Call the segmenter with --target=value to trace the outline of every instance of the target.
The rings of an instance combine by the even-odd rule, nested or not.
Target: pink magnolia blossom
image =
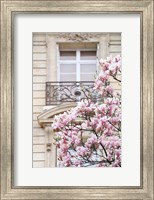
[[[106,59],[100,59],[101,70],[96,79],[94,85],[94,89],[98,95],[102,95],[99,103],[95,102],[95,103],[88,99],[79,101],[76,107],[62,114],[55,116],[54,122],[52,126],[56,134],[55,138],[55,142],[58,150],[58,158],[60,167],[103,167],[121,167],[121,94],[114,91],[114,89],[111,85],[109,79],[111,77],[120,84],[121,81],[118,78],[119,74],[121,74],[121,59],[120,55],[115,57],[109,57]]]

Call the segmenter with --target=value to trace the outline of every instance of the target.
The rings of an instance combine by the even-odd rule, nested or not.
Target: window
[[[58,73],[58,81],[94,81],[95,76],[97,68],[97,53],[96,48],[94,49],[76,49],[78,50],[72,49],[63,49],[59,50],[58,67],[59,68]]]

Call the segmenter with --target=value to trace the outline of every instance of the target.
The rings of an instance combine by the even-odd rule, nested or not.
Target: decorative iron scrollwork
[[[93,88],[94,86],[94,82],[86,81],[78,82],[80,81],[75,82],[71,82],[69,81],[67,82],[46,82],[46,105],[56,105],[65,102],[77,102],[83,99],[91,99],[94,101],[96,100],[96,96]]]

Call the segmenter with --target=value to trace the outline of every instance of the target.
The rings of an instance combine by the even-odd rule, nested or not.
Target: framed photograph
[[[153,200],[154,196],[153,185],[153,75],[153,0],[131,1],[64,1],[1,1],[1,199],[114,199],[122,199]]]
[[[61,32],[57,33],[47,32],[36,33],[33,33],[33,123],[33,167],[106,167],[121,167],[121,90],[121,33],[81,32]],[[106,105],[105,112],[101,112],[102,106]],[[108,65],[104,72],[100,69]],[[107,58],[107,60],[102,60],[99,58]],[[107,104],[112,101],[112,106]],[[96,118],[99,118],[99,122],[96,122]],[[109,151],[113,152],[109,156]],[[113,119],[107,120],[112,116]],[[110,142],[112,147],[109,149]],[[102,133],[106,134],[103,137]],[[61,120],[65,118],[65,121]],[[102,143],[100,141],[102,137]],[[114,159],[115,155],[117,159]],[[107,157],[110,157],[109,161]],[[71,121],[69,120],[71,116]]]

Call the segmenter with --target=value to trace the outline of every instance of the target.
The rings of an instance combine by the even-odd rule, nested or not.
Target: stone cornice
[[[77,42],[87,42],[94,38],[97,38],[101,36],[103,34],[101,33],[59,33],[57,36],[57,38],[62,38],[68,41]]]

